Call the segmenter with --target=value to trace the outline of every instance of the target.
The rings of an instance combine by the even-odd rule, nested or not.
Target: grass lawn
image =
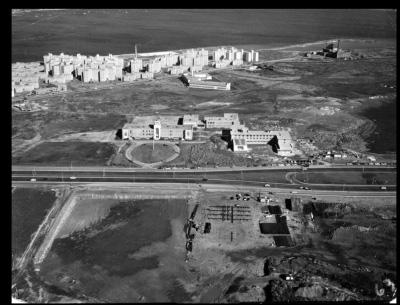
[[[153,145],[151,144],[144,144],[139,146],[134,149],[131,153],[134,159],[145,163],[152,163],[159,162],[166,159],[174,154],[174,151],[172,147],[168,145],[164,144],[161,144],[157,143],[159,144],[154,144],[154,151],[153,149]]]
[[[74,165],[82,165],[86,166],[95,165],[107,165],[107,162],[114,153],[115,149],[113,145],[108,143],[86,142],[44,142],[34,147],[21,155],[17,157],[13,157],[12,162],[14,164],[19,164],[62,165]]]
[[[394,172],[381,173],[369,172],[334,172],[312,173],[297,173],[296,178],[303,182],[307,181],[308,183],[333,184],[379,184],[396,184],[396,173]]]

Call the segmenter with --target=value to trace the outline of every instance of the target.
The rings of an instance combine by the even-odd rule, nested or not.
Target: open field
[[[225,112],[236,112],[249,128],[266,129],[270,120],[278,121],[280,126],[291,128],[293,137],[310,138],[321,149],[334,149],[349,148],[358,151],[368,151],[380,153],[395,152],[396,140],[392,131],[395,120],[395,108],[396,90],[389,87],[395,85],[396,55],[385,51],[395,50],[394,45],[379,40],[361,41],[351,41],[353,47],[358,46],[367,56],[363,59],[350,61],[334,60],[327,62],[300,59],[293,61],[273,63],[273,69],[250,72],[242,69],[234,70],[210,70],[212,75],[218,80],[232,82],[232,90],[228,92],[205,90],[194,90],[186,88],[176,76],[158,75],[157,79],[137,82],[127,85],[81,93],[74,90],[81,85],[75,80],[70,85],[70,92],[61,97],[46,97],[35,101],[46,106],[49,110],[32,113],[12,112],[12,143],[13,152],[20,153],[48,139],[52,141],[66,141],[68,134],[77,133],[106,132],[107,136],[100,134],[92,134],[98,139],[111,141],[110,134],[120,128],[134,116],[155,114],[166,115],[175,115],[187,113],[197,113],[201,115],[218,114]],[[185,163],[184,157],[174,161]],[[84,84],[89,87],[96,87],[98,84]]]
[[[115,153],[115,149],[113,145],[109,143],[93,142],[44,142],[18,156],[13,156],[13,164],[46,165],[62,165],[67,166],[72,164],[77,166],[82,165],[106,165],[111,156]]]
[[[319,184],[383,184],[387,184],[392,185],[396,184],[397,180],[396,181],[397,174],[396,172],[386,173],[364,172],[355,172],[339,173],[335,172],[313,173],[300,172],[295,175],[296,179],[303,182]]]
[[[12,254],[18,256],[22,254],[29,243],[32,235],[38,228],[39,224],[43,221],[44,217],[53,204],[56,198],[54,191],[48,189],[22,188],[16,188],[12,193]]]

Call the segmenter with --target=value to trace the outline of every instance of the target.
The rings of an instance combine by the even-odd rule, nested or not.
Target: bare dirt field
[[[304,196],[288,210],[287,200],[295,200],[294,196],[268,195],[271,201],[267,204],[256,202],[259,192],[250,192],[250,201],[231,199],[235,194],[231,192],[210,192],[203,190],[163,192],[160,188],[135,192],[101,189],[88,192],[82,189],[77,193],[78,199],[72,211],[61,225],[61,229],[38,273],[30,273],[28,280],[34,285],[21,296],[32,301],[39,299],[51,301],[68,300],[122,302],[218,302],[300,300],[389,300],[391,295],[390,289],[384,286],[382,279],[396,280],[396,240],[395,201],[392,197],[385,201],[374,199],[363,200],[354,198],[313,201]],[[285,236],[274,236],[281,230],[262,233],[259,222],[272,224],[283,216],[286,221],[290,242],[285,246],[281,245]],[[279,275],[293,273],[294,281],[285,281]],[[383,296],[376,296],[375,283],[386,292]],[[188,237],[192,235],[192,252],[186,252]],[[206,222],[211,223],[210,232],[205,232]],[[193,215],[193,226],[186,220]]]
[[[31,240],[31,235],[37,230],[39,225],[43,220],[45,215],[56,199],[55,192],[49,189],[43,188],[16,188],[12,193],[12,253],[17,256],[21,255]]]

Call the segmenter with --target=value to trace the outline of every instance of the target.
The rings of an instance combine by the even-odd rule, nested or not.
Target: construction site
[[[24,251],[13,254],[13,297],[31,302],[207,302],[316,301],[351,300],[355,301],[390,300],[395,296],[396,268],[396,215],[395,198],[379,199],[370,198],[360,199],[355,198],[294,195],[260,188],[242,188],[223,186],[182,184],[149,186],[107,187],[94,185],[88,186],[60,186],[53,188],[57,197],[44,214],[36,214],[36,227],[23,234],[32,234],[32,238]],[[29,204],[30,200],[13,196],[13,207]],[[12,188],[22,194],[32,188]]]

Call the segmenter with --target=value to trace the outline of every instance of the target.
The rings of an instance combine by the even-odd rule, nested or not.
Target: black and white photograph
[[[345,8],[181,8],[10,8],[11,32],[11,253],[11,303],[181,303],[376,302],[391,304],[397,303],[397,170],[396,133],[397,9]]]

